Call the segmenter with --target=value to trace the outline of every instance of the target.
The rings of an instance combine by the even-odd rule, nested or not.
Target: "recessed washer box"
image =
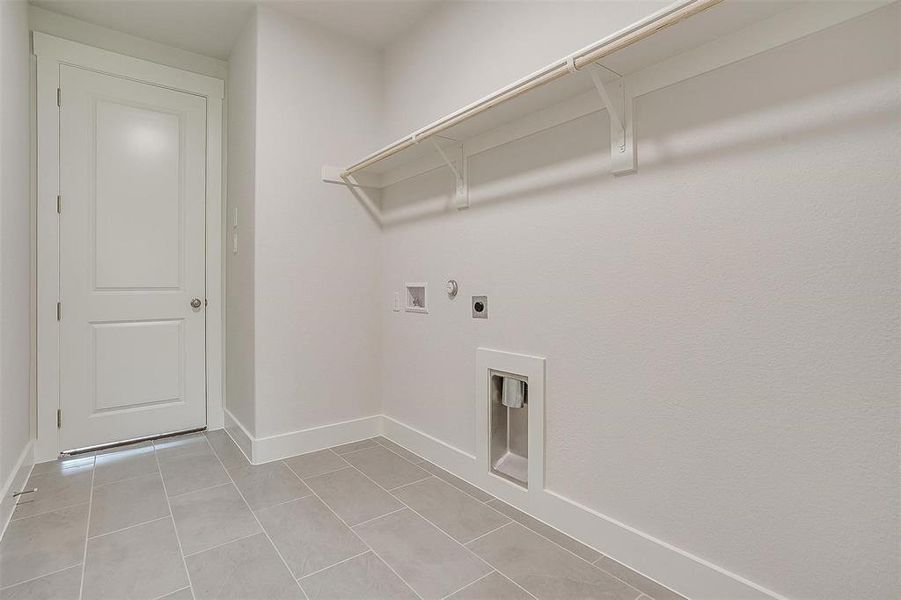
[[[476,457],[481,469],[490,476],[504,482],[520,493],[534,494],[544,491],[544,420],[545,358],[481,348],[477,348],[475,406],[476,414]]]
[[[529,418],[528,381],[526,376],[490,369],[489,374],[489,428],[490,432],[489,451],[489,464],[492,473],[523,487],[528,488],[528,467],[529,457],[528,448]]]
[[[405,312],[428,313],[427,298],[427,283],[405,283],[406,297]]]

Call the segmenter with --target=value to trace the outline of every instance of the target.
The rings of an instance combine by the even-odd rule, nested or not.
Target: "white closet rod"
[[[390,145],[346,169],[340,176],[349,177],[354,173],[391,156],[425,139],[440,133],[455,125],[495,106],[564,76],[651,36],[661,30],[699,13],[723,0],[681,0],[659,12],[542,69],[525,78],[433,123]]]

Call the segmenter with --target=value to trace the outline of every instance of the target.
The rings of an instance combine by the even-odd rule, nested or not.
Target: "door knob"
[[[191,300],[190,304],[192,308],[196,309],[201,307],[202,303],[201,299],[195,297]]]

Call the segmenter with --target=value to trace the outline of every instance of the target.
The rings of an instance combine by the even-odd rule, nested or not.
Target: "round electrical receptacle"
[[[447,281],[447,286],[446,288],[448,297],[451,299],[455,298],[458,292],[458,283],[452,279]]]

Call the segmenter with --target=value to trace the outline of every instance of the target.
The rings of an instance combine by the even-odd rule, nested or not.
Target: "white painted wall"
[[[255,14],[245,26],[230,55],[227,91],[229,102],[227,119],[228,125],[227,205],[225,238],[226,274],[226,407],[239,422],[252,434],[255,428],[254,385],[255,350],[254,344],[254,217],[256,191],[257,49],[257,28]],[[237,210],[238,240],[237,253],[233,249],[232,234]]]
[[[30,305],[31,280],[30,219],[30,74],[27,5],[24,1],[0,2],[0,120],[0,490],[6,484],[31,436],[30,411],[31,310]]]
[[[394,187],[384,197],[389,212],[411,204],[431,205],[436,214],[386,228],[382,241],[382,395],[385,414],[465,451],[474,452],[472,394],[476,346],[547,356],[547,488],[791,598],[896,598],[899,579],[899,308],[899,13],[896,5],[829,31],[638,99],[639,174],[615,179],[610,174],[606,115],[596,114],[471,159],[471,209],[447,211],[453,180],[444,169]],[[392,139],[640,16],[645,4],[607,3],[561,10],[554,4],[454,3],[442,8],[386,53],[386,139]],[[391,299],[406,281],[429,281],[437,293],[447,278],[457,278],[462,289],[456,301],[434,292],[429,315],[390,312]],[[490,321],[469,318],[469,295],[489,294]]]
[[[347,190],[320,183],[321,164],[341,164],[375,143],[381,108],[381,71],[378,52],[268,8],[257,9],[256,185],[254,259],[254,285],[256,436],[263,437],[372,415],[379,413],[378,227],[360,205],[347,199]]]
[[[590,44],[671,4],[670,0],[614,1],[585,1],[555,0],[551,2],[444,2],[426,15],[415,27],[385,49],[385,83],[384,142],[387,143],[484,96],[574,51]]]

